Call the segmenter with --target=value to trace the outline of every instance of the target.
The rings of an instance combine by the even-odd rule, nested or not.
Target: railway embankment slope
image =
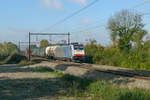
[[[150,90],[150,72],[148,71],[144,71],[134,70],[123,68],[108,66],[99,65],[83,64],[68,62],[63,62],[57,61],[53,62],[54,61],[50,62],[43,62],[39,64],[28,66],[29,67],[46,66],[47,66],[55,70],[56,71],[80,77],[85,78],[91,79],[97,81],[97,80],[109,82],[115,84],[116,84],[121,87],[127,87],[131,89],[134,88],[141,88],[145,89]]]

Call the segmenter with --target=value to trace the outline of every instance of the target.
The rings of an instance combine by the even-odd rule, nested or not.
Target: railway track
[[[150,80],[150,74],[149,76],[142,74],[138,73],[140,74],[136,73],[133,73],[125,71],[115,70],[106,69],[102,68],[93,67],[87,66],[80,66],[80,68],[83,68],[92,70],[102,72],[116,75],[120,75],[121,76],[134,78],[139,79]]]
[[[127,71],[126,69],[125,71],[123,67],[123,70],[118,69],[118,70],[104,68],[98,67],[94,67],[94,64],[80,63],[74,63],[72,62],[70,63],[62,61],[55,61],[53,62],[60,63],[71,64],[75,64],[76,66],[77,67],[91,70],[96,71],[107,73],[111,74],[118,75],[126,77],[129,77],[137,79],[150,80],[150,71],[138,71],[137,69],[137,73],[135,70],[131,70],[131,69]]]
[[[91,70],[96,71],[107,73],[111,74],[118,75],[126,77],[129,77],[137,79],[150,80],[150,71],[141,71],[137,70],[137,71],[129,69],[130,70],[126,70],[123,68],[121,68],[117,70],[116,69],[114,70],[115,69],[110,69],[109,67],[109,69],[102,67],[104,68],[100,67],[94,67],[94,64],[80,63],[69,62],[54,60],[50,60],[51,62],[61,64],[66,64],[67,67],[67,64],[72,64],[73,67],[75,65],[77,67]],[[99,66],[101,66],[100,64]]]

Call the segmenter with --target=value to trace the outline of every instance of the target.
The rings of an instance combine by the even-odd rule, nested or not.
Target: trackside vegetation
[[[4,60],[8,58],[8,56],[9,56],[15,53],[18,53],[19,51],[18,47],[14,44],[10,42],[2,42],[4,43],[0,43],[0,64],[4,64],[6,62]]]
[[[89,42],[85,47],[86,55],[91,59],[87,59],[87,62],[92,63],[106,65],[116,66],[130,68],[141,70],[149,70],[150,68],[150,39],[147,32],[144,28],[145,25],[143,24],[142,20],[142,16],[136,12],[127,10],[123,10],[117,13],[108,20],[108,27],[107,27],[110,33],[111,41],[112,39],[112,44],[104,47],[100,44],[97,44],[96,40],[89,40]]]
[[[48,67],[42,66],[40,66],[36,68],[28,68],[32,71],[35,72],[39,72],[45,74],[53,74],[59,77],[59,80],[63,81],[65,83],[61,87],[64,96],[72,97],[83,100],[85,99],[85,100],[89,99],[87,100],[150,100],[150,91],[142,89],[134,88],[136,89],[121,88],[116,85],[109,83],[108,83],[101,81],[93,81],[88,79],[77,77],[71,75],[67,75],[57,72],[52,69]],[[48,87],[50,87],[49,85]]]

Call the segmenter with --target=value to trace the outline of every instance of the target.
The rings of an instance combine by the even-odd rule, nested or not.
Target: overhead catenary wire
[[[95,29],[102,27],[105,27],[105,25],[96,25],[98,26],[89,27],[85,29],[82,29],[78,31],[70,32],[73,33],[82,32]]]
[[[100,0],[94,0],[94,1],[84,7],[80,9],[75,12],[74,12],[70,15],[61,20],[57,22],[51,26],[41,31],[42,32],[46,30],[52,29],[54,27],[61,24],[62,23],[69,19],[78,14],[84,10],[90,7],[95,4],[95,3],[99,1]]]
[[[75,31],[71,33],[80,32],[81,32],[94,29],[105,26],[103,25],[97,25],[97,26],[86,28],[88,29],[79,30],[81,31]],[[132,8],[136,8],[144,5],[149,1],[145,1],[132,7]],[[142,16],[144,16],[150,14],[150,13],[143,13]]]
[[[129,9],[134,9],[142,6],[148,3],[150,3],[150,1],[146,0],[148,1],[145,1],[132,7]],[[150,14],[150,13],[142,13],[141,16],[144,16]]]
[[[142,6],[148,3],[150,3],[150,0],[143,0],[145,1],[141,3],[133,6],[132,5],[131,9],[134,9]]]
[[[149,15],[150,13],[150,12],[146,13],[143,13],[142,16]]]
[[[133,9],[134,7],[134,9],[144,5],[148,2],[146,1],[143,2],[132,7]]]

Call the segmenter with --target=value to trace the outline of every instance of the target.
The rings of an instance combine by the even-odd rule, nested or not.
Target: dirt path
[[[59,77],[53,74],[49,74],[37,72],[34,72],[24,67],[20,67],[8,65],[6,66],[0,66],[0,100],[71,100],[74,98],[66,98],[63,93],[63,88],[65,84],[59,79]]]

